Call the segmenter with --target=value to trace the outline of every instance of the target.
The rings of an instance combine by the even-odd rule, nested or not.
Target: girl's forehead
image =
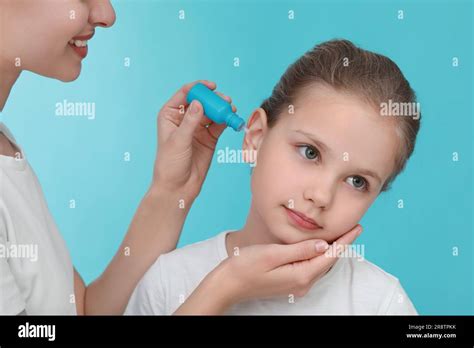
[[[361,132],[386,128],[389,126],[388,119],[380,116],[375,108],[367,103],[354,97],[334,96],[320,96],[322,97],[308,98],[304,99],[294,106],[292,112],[288,112],[288,116],[285,120],[290,124],[298,123],[309,127],[313,126],[318,127],[329,126],[335,131],[346,131],[355,130]]]
[[[318,85],[309,86],[301,89],[294,99],[294,110],[298,109],[310,112],[317,112],[322,109],[342,110],[349,108],[356,110],[364,110],[368,115],[379,116],[380,114],[379,110],[373,105],[368,103],[365,98],[353,92],[342,90],[337,90],[331,87],[317,84]]]
[[[289,123],[298,123],[309,127],[314,126],[320,128],[326,126],[335,132],[339,131],[363,134],[369,132],[384,132],[393,133],[396,123],[390,118],[381,116],[380,111],[375,104],[369,102],[362,97],[350,92],[342,91],[337,91],[333,88],[317,85],[312,87],[308,87],[300,91],[296,97],[293,105],[289,105],[286,120]]]

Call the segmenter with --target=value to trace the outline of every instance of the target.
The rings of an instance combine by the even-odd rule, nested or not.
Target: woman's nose
[[[112,5],[109,0],[90,0],[88,1],[90,8],[90,13],[89,20],[90,24],[94,26],[106,27],[106,28],[110,27],[115,23],[116,17],[115,11]]]

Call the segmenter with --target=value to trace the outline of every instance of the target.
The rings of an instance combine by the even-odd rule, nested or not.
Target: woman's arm
[[[198,81],[213,89],[217,88],[215,83],[201,80],[184,85],[162,108],[158,116],[158,149],[154,169],[153,181],[150,188],[141,202],[135,214],[128,231],[118,251],[102,275],[86,287],[77,271],[74,278],[77,314],[123,314],[129,299],[136,285],[146,271],[160,255],[175,249],[186,217],[193,202],[199,193],[211,163],[217,141],[226,126],[216,124],[204,116],[202,106],[196,101],[189,108],[186,102],[187,93]],[[230,102],[230,98],[218,93]]]
[[[136,212],[129,229],[119,249],[103,274],[86,288],[77,271],[75,277],[77,314],[122,314],[136,285],[146,271],[159,256],[176,248],[185,218],[192,203],[192,199],[188,197],[186,206],[181,209],[178,201],[184,197],[171,192],[163,192],[156,188],[149,191],[142,200]]]

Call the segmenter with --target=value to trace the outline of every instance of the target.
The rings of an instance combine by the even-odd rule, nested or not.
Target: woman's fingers
[[[318,259],[330,259],[325,261],[328,265],[332,260],[332,256],[338,256],[337,251],[352,243],[362,231],[362,227],[357,224],[354,228],[347,232],[331,245],[330,245],[324,240],[308,240],[293,244],[284,245],[274,244],[268,250],[268,259],[271,260],[271,266],[275,268],[283,265],[300,261],[308,260],[312,261]],[[316,257],[323,254],[327,257],[322,258]],[[331,252],[331,247],[335,252]]]
[[[176,108],[181,110],[187,106],[188,104],[186,100],[186,97],[190,90],[194,85],[198,83],[202,83],[208,87],[213,90],[216,88],[216,84],[214,82],[206,80],[198,80],[193,82],[183,85],[167,102],[164,107],[172,108]],[[205,115],[203,116],[200,121],[201,126],[209,126],[214,123],[214,122]],[[232,103],[232,98],[223,94],[223,93],[216,91],[215,93],[217,94],[229,103]],[[183,113],[178,114],[179,119],[175,121],[180,123],[184,117]],[[222,127],[216,127],[217,129],[212,132],[218,136],[218,131]],[[232,110],[234,112],[238,111],[235,105],[231,104]],[[179,115],[183,115],[183,116],[179,117]]]
[[[283,265],[295,262],[312,259],[316,256],[323,254],[329,247],[327,242],[323,240],[307,240],[295,244],[281,245],[277,244],[271,245],[269,252],[270,268],[276,268]]]
[[[320,276],[322,271],[331,268],[338,259],[341,255],[345,248],[349,245],[359,236],[362,231],[362,226],[356,225],[354,228],[347,232],[332,244],[331,244],[326,252],[320,257],[316,257],[309,261],[306,265],[307,270],[303,270],[303,272],[307,272],[310,274],[310,278],[316,278]]]
[[[179,108],[188,104],[186,100],[187,95],[191,88],[197,83],[201,83],[205,85],[212,90],[213,90],[217,87],[216,83],[211,81],[205,80],[198,80],[193,82],[185,84],[165,103],[164,107],[174,108],[179,109]]]
[[[197,130],[197,125],[201,126],[201,130],[209,133],[212,142],[215,143],[226,128],[226,124],[217,124],[205,115],[202,104],[198,102],[200,110],[197,119],[189,116],[194,114],[190,111],[190,107],[186,100],[187,95],[192,87],[198,83],[202,83],[212,90],[215,90],[217,86],[214,82],[206,80],[199,80],[183,85],[166,103],[160,113],[163,115],[159,118],[166,118],[170,122],[180,129],[178,138],[185,138],[182,142],[184,144],[190,144],[194,134]],[[215,93],[217,94],[229,103],[232,102],[232,98],[223,94],[223,93],[216,91]],[[236,112],[238,108],[231,104],[232,111]],[[207,129],[203,130],[205,126]],[[176,140],[179,142],[182,140]],[[198,122],[196,126],[196,121]]]
[[[208,126],[207,131],[211,137],[211,139],[214,144],[217,143],[219,137],[226,128],[226,124],[218,124],[211,121],[208,117],[204,115],[204,110],[201,103],[197,99],[190,104],[187,110],[179,127],[177,137],[185,137],[185,143],[190,144],[197,127],[201,127]],[[196,109],[194,111],[192,110],[195,105]]]
[[[225,100],[229,103],[230,103],[232,108],[232,111],[235,113],[237,110],[236,106],[233,104],[231,104],[232,102],[232,98],[229,96],[227,96],[220,92],[216,91],[215,93],[222,97]]]
[[[218,91],[214,92],[229,103],[231,103],[232,102],[232,98],[229,96],[227,96],[222,93]]]
[[[209,125],[208,130],[209,133],[213,140],[217,143],[217,141],[220,136],[226,128],[228,126],[225,124],[221,124],[213,123]]]

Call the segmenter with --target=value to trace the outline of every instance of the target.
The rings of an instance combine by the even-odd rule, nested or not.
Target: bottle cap
[[[245,124],[245,121],[240,117],[233,113],[232,113],[228,119],[226,123],[227,123],[227,125],[234,129],[236,131],[241,131]]]

